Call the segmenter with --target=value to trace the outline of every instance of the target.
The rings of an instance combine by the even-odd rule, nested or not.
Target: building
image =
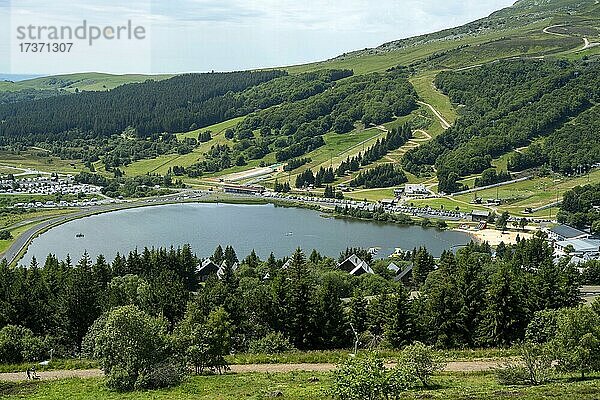
[[[196,272],[201,282],[205,282],[211,274],[217,274],[219,267],[209,258],[207,258],[198,266]]]
[[[353,254],[337,266],[341,269],[345,271],[354,276],[359,276],[365,274],[372,274],[374,273],[370,266],[364,261],[357,256]]]
[[[223,190],[227,193],[237,194],[252,195],[260,195],[265,192],[265,188],[261,186],[245,185],[225,185]]]
[[[227,269],[227,265],[226,261],[223,261],[217,272],[217,277],[220,279],[222,279],[225,272],[226,267]],[[235,272],[239,267],[239,265],[236,261],[231,267],[233,272]]]
[[[286,270],[291,267],[292,263],[292,259],[291,258],[289,259],[282,265],[281,269]]]
[[[582,239],[591,236],[585,232],[567,225],[561,224],[554,226],[551,228],[546,230],[546,232],[550,241],[563,241],[573,239]]]
[[[397,282],[409,283],[411,281],[412,277],[413,263],[409,263],[403,270],[398,273],[394,279]]]
[[[481,221],[486,221],[488,220],[490,216],[490,211],[474,210],[471,213],[471,220],[476,222]]]
[[[397,275],[400,272],[400,268],[393,262],[391,262],[388,266],[387,268],[395,274]]]
[[[555,242],[554,245],[555,255],[559,257],[564,255],[575,256],[584,259],[595,259],[600,258],[600,239],[582,238],[576,238],[574,239],[569,239]]]
[[[424,184],[405,184],[404,188],[396,189],[393,191],[398,198],[402,195],[409,196],[416,196],[429,195],[430,191],[426,188]]]

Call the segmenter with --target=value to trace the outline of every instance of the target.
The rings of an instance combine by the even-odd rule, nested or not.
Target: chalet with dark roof
[[[364,261],[357,256],[353,254],[337,266],[344,271],[345,271],[354,276],[359,276],[365,274],[372,274],[374,273],[370,266]]]
[[[217,274],[219,267],[209,258],[207,258],[197,267],[196,272],[201,282],[205,282],[211,274]]]

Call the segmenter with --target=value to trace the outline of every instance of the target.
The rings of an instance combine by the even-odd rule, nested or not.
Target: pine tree
[[[471,346],[475,343],[476,334],[480,324],[482,311],[485,305],[484,300],[484,294],[485,283],[483,277],[483,265],[487,260],[487,256],[480,253],[470,253],[465,251],[457,256],[458,263],[456,274],[456,293],[460,307],[457,317],[459,326],[462,336],[462,343]]]
[[[525,295],[521,281],[517,271],[513,270],[512,266],[505,264],[500,264],[496,272],[492,275],[490,283],[487,290],[486,300],[487,304],[482,325],[482,339],[492,345],[501,346],[507,346],[522,338],[527,324],[527,311],[525,307]]]
[[[211,259],[216,265],[221,265],[224,259],[224,253],[222,248],[221,245],[218,245]]]
[[[324,277],[317,294],[317,301],[316,324],[320,333],[318,342],[322,348],[344,348],[348,343],[348,328],[341,300],[342,295],[341,288],[341,283],[338,276],[334,274],[329,274]]]
[[[412,341],[412,326],[409,309],[410,307],[409,297],[407,291],[401,286],[389,297],[387,307],[388,311],[387,318],[384,329],[384,334],[387,341],[389,343],[396,348],[401,348]]]
[[[288,312],[289,323],[288,328],[288,335],[291,339],[296,347],[300,349],[305,349],[311,346],[313,339],[311,334],[313,331],[313,305],[311,299],[312,289],[309,278],[309,272],[304,254],[299,247],[293,254],[291,266],[288,270],[288,290],[287,294],[289,307]]]
[[[233,266],[234,264],[239,262],[238,258],[232,246],[227,246],[224,253],[224,260],[228,265]]]
[[[425,247],[420,247],[413,258],[413,267],[412,272],[413,284],[417,287],[421,286],[427,278],[428,274],[434,270],[435,266],[435,262],[433,256],[428,253]]]

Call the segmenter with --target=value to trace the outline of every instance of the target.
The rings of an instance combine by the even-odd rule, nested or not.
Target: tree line
[[[559,222],[568,224],[575,227],[582,229],[590,228],[593,233],[600,233],[600,205],[600,184],[590,184],[592,185],[578,186],[566,192],[563,196],[563,198],[557,218]]]
[[[341,162],[336,169],[336,175],[340,177],[344,176],[349,172],[355,172],[360,170],[360,165],[365,166],[381,159],[390,151],[396,150],[402,146],[411,139],[413,135],[411,123],[406,123],[400,126],[392,128],[383,139],[379,139],[370,147],[364,153],[359,151],[359,154],[351,158],[348,156],[346,160]]]
[[[267,146],[270,152],[274,152],[278,161],[284,161],[301,156],[323,145],[322,135],[332,130],[341,134],[353,129],[353,124],[360,120],[364,125],[377,124],[390,121],[396,116],[408,115],[416,106],[416,93],[403,72],[395,71],[382,74],[377,73],[349,78],[338,82],[326,91],[296,102],[287,102],[276,108],[265,109],[251,114],[235,128],[235,138],[240,141],[249,140],[248,147]],[[257,138],[255,132],[260,132]]]
[[[509,170],[518,171],[547,165],[554,171],[566,174],[589,172],[592,165],[600,163],[600,145],[598,141],[598,132],[600,128],[600,109],[596,106],[584,112],[568,123],[550,134],[543,142],[533,144],[523,151],[513,153],[508,161]]]
[[[354,187],[363,186],[366,188],[385,188],[399,185],[409,181],[402,169],[389,163],[375,166],[376,167],[361,172],[350,182],[350,186]]]

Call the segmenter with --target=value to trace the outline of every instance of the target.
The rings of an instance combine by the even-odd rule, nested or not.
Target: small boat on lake
[[[82,233],[77,233],[76,236],[76,238],[83,238],[84,236],[84,234]]]

